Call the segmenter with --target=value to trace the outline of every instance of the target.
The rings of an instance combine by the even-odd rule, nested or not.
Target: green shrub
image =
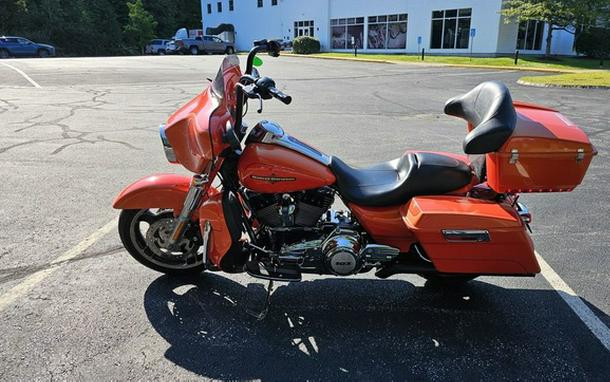
[[[590,28],[580,33],[576,41],[575,48],[578,53],[594,58],[603,60],[610,56],[610,29],[602,28]]]
[[[312,54],[320,52],[320,41],[312,37],[306,36],[301,36],[296,38],[293,42],[293,49],[294,53],[299,54]]]

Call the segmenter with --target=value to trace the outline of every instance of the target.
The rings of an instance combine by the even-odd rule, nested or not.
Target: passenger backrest
[[[469,122],[474,128],[468,133],[463,142],[463,149],[466,154],[483,154],[496,151],[501,148],[515,129],[517,117],[509,90],[503,83],[495,81],[490,81],[482,83],[466,94],[447,100],[444,111],[447,114],[461,118]]]

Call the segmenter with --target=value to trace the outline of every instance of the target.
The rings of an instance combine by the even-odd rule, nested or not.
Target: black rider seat
[[[360,205],[377,207],[398,205],[406,202],[412,197],[420,195],[441,195],[462,188],[470,183],[473,175],[471,167],[460,160],[440,154],[423,152],[409,152],[400,158],[361,169],[349,166],[338,158],[333,157],[330,166],[336,177],[336,185],[345,201]]]
[[[495,81],[488,81],[482,83],[466,94],[447,100],[444,110],[446,114],[464,119],[471,125],[472,129],[463,140],[463,149],[466,154],[484,154],[497,151],[502,147],[512,134],[516,126],[517,116],[509,90],[503,83]]]

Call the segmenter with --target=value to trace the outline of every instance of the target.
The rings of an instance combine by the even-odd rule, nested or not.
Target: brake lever
[[[260,114],[263,112],[263,99],[260,93],[255,93],[259,101],[259,108],[257,109],[257,113]]]

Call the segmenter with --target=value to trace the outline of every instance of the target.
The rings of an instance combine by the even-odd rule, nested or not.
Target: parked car
[[[22,37],[6,36],[2,36],[0,39],[0,58],[19,57],[39,57],[43,58],[56,55],[56,50],[54,46],[46,44],[39,44]]]
[[[151,40],[145,47],[145,54],[159,55],[163,55],[165,54],[167,49],[167,45],[170,41],[171,40],[161,39],[154,39],[156,40]]]
[[[167,52],[176,54],[177,53],[197,55],[200,54],[216,53],[227,54],[233,54],[235,50],[234,44],[226,42],[215,36],[199,36],[193,39],[188,38],[184,39],[175,39],[170,42],[167,47]]]
[[[291,50],[293,44],[291,40],[277,39],[272,40],[275,41],[280,45],[281,49],[282,50],[286,51],[287,50]]]

